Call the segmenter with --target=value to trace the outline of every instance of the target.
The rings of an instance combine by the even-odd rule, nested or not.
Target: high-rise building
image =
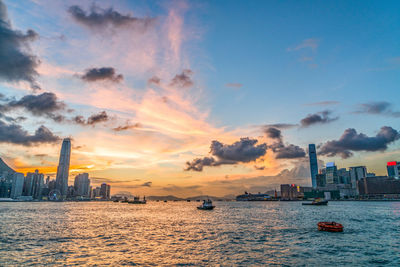
[[[337,167],[334,162],[328,162],[326,165],[326,183],[329,184],[338,184],[339,182],[337,171]]]
[[[350,175],[349,171],[346,170],[346,168],[341,168],[337,170],[338,179],[338,183],[341,184],[350,184]]]
[[[60,154],[59,163],[57,170],[56,181],[56,189],[60,190],[61,195],[65,197],[67,195],[68,191],[68,179],[70,162],[71,146],[71,142],[69,138],[65,138],[63,141],[61,150]]]
[[[23,194],[25,196],[32,196],[32,187],[33,183],[34,173],[28,172],[26,176],[24,181]]]
[[[399,179],[400,167],[400,162],[394,161],[390,162],[387,162],[387,172],[389,177],[393,177],[397,179]]]
[[[93,198],[97,198],[101,196],[101,188],[99,187],[95,187],[97,188],[93,188],[92,197]]]
[[[83,174],[79,174],[76,176],[74,181],[75,195],[80,196],[89,197],[90,195],[90,183],[89,174],[87,173],[81,173]]]
[[[107,197],[107,185],[106,183],[102,183],[100,189],[100,196],[104,199],[108,198]]]
[[[11,191],[10,197],[15,199],[21,196],[22,196],[23,189],[24,183],[24,175],[23,173],[19,173],[15,172],[13,176]]]
[[[37,199],[41,199],[42,195],[42,190],[44,183],[44,175],[38,172],[40,171],[36,170],[35,169],[35,173],[33,175],[32,183],[32,187],[31,194],[33,198]]]
[[[349,168],[351,185],[353,186],[351,187],[357,189],[357,181],[358,181],[367,176],[367,170],[365,166],[354,166],[356,167],[351,167]]]
[[[321,174],[317,174],[316,177],[317,187],[325,187],[326,185],[326,174],[324,173],[319,173]]]
[[[318,166],[316,150],[315,144],[309,144],[309,153],[310,167],[311,177],[312,187],[315,188],[317,187],[316,176],[318,173]]]
[[[102,199],[110,199],[110,185],[109,185],[105,183],[103,183],[102,185],[101,183],[100,191],[100,195]]]
[[[6,198],[10,197],[12,184],[13,176],[15,172],[12,168],[10,168],[0,157],[0,198]]]
[[[111,188],[109,184],[107,184],[106,189],[106,198],[109,199],[110,199],[111,195],[110,197],[110,188]]]

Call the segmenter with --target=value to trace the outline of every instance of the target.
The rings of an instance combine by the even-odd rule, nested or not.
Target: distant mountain
[[[231,200],[235,199],[235,196],[231,195],[223,196],[224,197],[219,197],[207,195],[198,195],[200,196],[189,197],[185,199],[190,200],[201,200],[210,199],[214,201],[221,200]]]
[[[176,201],[184,200],[186,199],[176,197],[172,195],[168,195],[166,196],[147,196],[146,199],[148,200],[157,201],[157,200],[161,201],[168,200],[166,201],[171,201],[178,200]]]
[[[10,167],[0,158],[0,173],[7,172],[10,174],[17,172],[15,171]]]
[[[165,201],[163,200],[172,201],[182,201],[189,200],[193,201],[200,200],[210,199],[214,201],[221,200],[234,200],[236,196],[232,195],[228,195],[223,197],[219,197],[206,195],[202,195],[185,198],[180,198],[172,195],[168,195],[166,196],[146,196],[146,200],[147,199],[151,201]]]

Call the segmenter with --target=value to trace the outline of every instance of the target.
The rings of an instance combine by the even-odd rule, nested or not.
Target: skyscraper
[[[69,165],[70,165],[71,143],[70,139],[66,137],[63,141],[61,150],[60,154],[59,163],[57,170],[56,181],[56,188],[60,191],[62,196],[66,196],[67,195],[68,185]]]
[[[18,172],[14,173],[13,178],[12,184],[11,193],[10,197],[15,199],[16,198],[20,197],[22,194],[24,182],[24,174],[22,173],[16,173]]]
[[[393,177],[397,179],[399,178],[400,168],[400,162],[393,161],[391,162],[387,162],[387,172],[389,177]]]
[[[87,173],[81,173],[83,174],[79,174],[75,177],[74,186],[75,190],[75,194],[76,196],[80,196],[89,197],[90,193],[90,183],[89,174]]]
[[[100,195],[102,198],[103,199],[109,199],[110,197],[110,185],[106,184],[107,183],[102,183],[100,189]]]
[[[311,175],[312,187],[315,188],[317,187],[316,176],[318,173],[318,167],[317,156],[316,151],[315,144],[309,144],[309,151],[310,169]]]
[[[337,167],[334,162],[328,162],[326,165],[326,183],[329,184],[338,184],[339,182],[337,170]]]
[[[350,174],[350,178],[352,186],[352,188],[357,189],[357,181],[358,181],[367,176],[367,170],[365,166],[354,166],[356,167],[351,167],[349,168]]]
[[[33,198],[37,199],[41,199],[42,195],[42,191],[44,182],[44,175],[38,172],[40,171],[36,170],[33,176],[32,183],[31,194]]]

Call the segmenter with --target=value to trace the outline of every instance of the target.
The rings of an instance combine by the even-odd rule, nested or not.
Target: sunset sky
[[[256,192],[279,188],[280,183],[310,184],[307,148],[310,143],[316,143],[320,165],[333,160],[340,167],[367,165],[368,171],[386,176],[386,161],[400,160],[400,108],[398,95],[400,82],[400,1],[94,1],[64,1],[44,0],[0,1],[0,157],[17,171],[26,172],[37,169],[54,178],[63,137],[72,137],[70,184],[77,173],[88,172],[94,186],[106,181],[112,185],[112,193],[127,191],[133,194],[191,196],[203,194],[221,196],[249,191]]]

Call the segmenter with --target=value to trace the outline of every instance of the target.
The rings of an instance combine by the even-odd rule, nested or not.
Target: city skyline
[[[77,173],[89,173],[91,180],[99,184],[105,182],[111,184],[113,192],[126,191],[142,195],[173,195],[182,196],[207,194],[221,196],[245,191],[262,192],[286,183],[311,185],[308,151],[308,144],[316,144],[319,167],[330,161],[345,168],[363,165],[378,175],[386,175],[386,162],[400,161],[398,122],[400,107],[393,99],[398,86],[399,55],[394,36],[398,33],[399,17],[392,5],[380,2],[374,4],[339,1],[332,3],[260,2],[256,5],[223,1],[217,3],[180,1],[115,1],[112,6],[108,1],[28,1],[23,4],[13,1],[0,1],[1,28],[11,36],[2,40],[14,57],[0,51],[0,60],[11,66],[17,55],[28,62],[13,69],[0,68],[0,156],[17,171],[27,173],[35,170],[56,177],[62,139],[72,139],[69,186]],[[123,19],[118,24],[110,14],[117,14]],[[240,17],[239,23],[229,14]],[[362,13],[350,12],[362,9]]]

